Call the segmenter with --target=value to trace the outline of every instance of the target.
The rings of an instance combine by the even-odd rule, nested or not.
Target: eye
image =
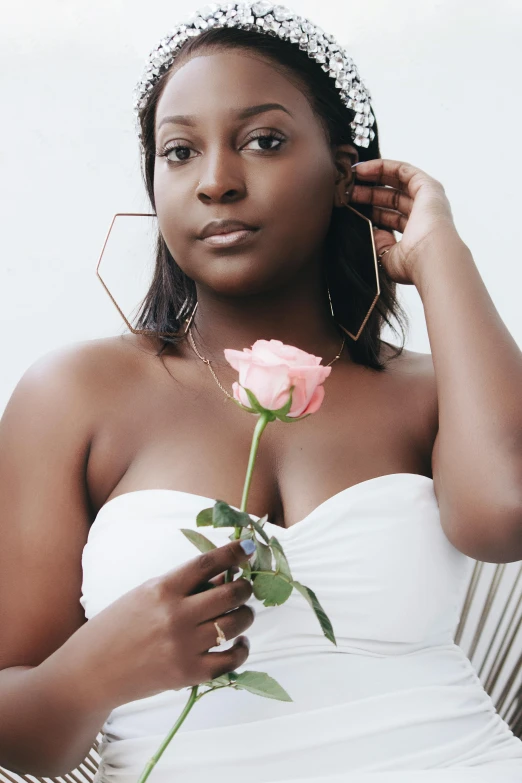
[[[261,148],[255,151],[268,152],[275,152],[279,151],[287,139],[278,132],[272,131],[270,132],[257,132],[247,141],[245,146],[255,141],[260,143]],[[157,154],[156,152],[157,157],[165,157],[169,163],[181,163],[191,159],[185,153],[183,158],[171,158],[169,153],[174,152],[177,157],[178,150],[190,152],[191,148],[184,143],[167,143]],[[262,146],[268,142],[271,144],[274,140],[278,142],[278,147],[266,146]]]
[[[156,152],[157,157],[165,157],[169,163],[179,162],[183,162],[189,159],[188,157],[181,159],[171,159],[169,156],[170,153],[175,150],[188,150],[193,149],[182,143],[172,143],[165,145],[157,154]]]
[[[262,151],[272,152],[279,151],[283,145],[286,140],[283,135],[274,131],[268,133],[258,132],[246,143],[248,144],[253,141],[258,141],[261,143],[271,140],[275,140],[279,142],[278,147],[261,147]]]

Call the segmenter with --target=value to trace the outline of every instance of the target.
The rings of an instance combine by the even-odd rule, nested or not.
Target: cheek
[[[299,172],[299,180],[297,187],[301,202],[304,206],[316,211],[325,206],[330,213],[333,202],[334,194],[335,173],[329,161],[323,159],[318,155],[316,156],[311,156],[306,165],[301,168]]]
[[[334,202],[334,193],[335,173],[327,160],[321,159],[321,154],[307,158],[297,166],[295,162],[279,175],[277,181],[272,184],[265,198],[279,232],[296,237],[300,236],[305,242],[312,241],[328,229]]]
[[[153,189],[156,207],[157,218],[164,217],[171,212],[176,200],[175,189],[169,186],[168,177],[168,172],[161,171],[162,167],[160,164],[155,171],[154,178]]]
[[[155,175],[153,189],[159,230],[165,241],[170,252],[174,258],[186,252],[186,225],[179,219],[179,215],[184,213],[182,201],[183,197],[179,189],[174,188],[169,180],[167,172],[158,171]]]
[[[327,202],[329,210],[332,204],[336,171],[328,151],[321,145],[309,143],[300,145],[298,150],[288,159],[277,177],[277,184],[272,195],[279,201],[283,196],[288,207],[293,202],[299,204],[301,208],[310,208],[317,209],[322,203]]]

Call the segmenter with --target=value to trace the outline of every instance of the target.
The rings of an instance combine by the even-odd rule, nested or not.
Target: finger
[[[368,182],[372,181],[378,184],[391,186],[414,197],[422,181],[430,177],[426,172],[405,162],[378,158],[362,162],[355,170],[356,179]]]
[[[203,653],[208,651],[212,647],[218,646],[217,638],[218,634],[214,622],[217,622],[225,637],[226,641],[230,641],[247,630],[253,624],[255,615],[252,609],[247,606],[243,606],[227,614],[215,617],[198,626],[196,630],[196,636],[193,640],[197,653]]]
[[[192,617],[197,617],[200,624],[214,618],[236,609],[246,603],[252,595],[253,589],[251,582],[243,577],[239,578],[229,583],[219,586],[205,593],[186,596],[186,608]]]
[[[372,207],[371,220],[378,228],[383,228],[387,230],[391,229],[403,233],[407,224],[407,218],[400,214],[400,213],[378,207]]]
[[[414,200],[408,195],[395,188],[363,185],[355,185],[352,192],[351,201],[361,204],[371,204],[376,206],[383,207],[398,211],[407,216],[409,216],[413,207]]]
[[[393,232],[389,231],[385,229],[380,229],[378,228],[375,230],[380,232],[380,234],[375,236],[375,243],[377,255],[378,257],[385,250],[390,250],[396,243],[397,245],[397,240]]]
[[[196,594],[201,593],[225,583],[225,576],[227,572],[223,572],[223,573],[217,576],[212,578],[207,582],[203,582],[199,585],[195,589],[192,594]],[[234,566],[229,570],[234,574],[238,573],[240,569],[236,566]]]
[[[217,586],[222,585],[220,584],[225,584],[225,580],[226,572],[225,572],[209,580],[209,582]],[[237,574],[240,570],[237,566],[233,566],[230,570],[233,574]]]
[[[245,539],[241,541],[239,539],[199,555],[173,570],[165,577],[167,582],[171,581],[173,585],[185,595],[191,595],[201,582],[205,582],[227,570],[233,566],[248,563],[248,559],[252,553],[247,554],[241,545],[252,544],[251,540]]]
[[[202,661],[206,671],[209,671],[209,681],[236,669],[243,665],[248,658],[250,645],[248,638],[240,635],[229,649],[221,652],[206,652],[200,654],[200,660]]]

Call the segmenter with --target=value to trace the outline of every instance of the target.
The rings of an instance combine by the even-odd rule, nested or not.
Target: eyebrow
[[[277,103],[266,103],[247,107],[237,112],[237,117],[240,121],[261,113],[273,110],[281,110],[293,117],[293,114],[281,104]],[[194,117],[187,115],[171,115],[163,118],[158,126],[158,131],[164,124],[171,123],[179,124],[194,127],[196,123]]]

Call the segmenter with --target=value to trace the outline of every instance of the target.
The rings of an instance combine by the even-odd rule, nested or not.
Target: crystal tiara
[[[334,79],[344,105],[356,112],[351,124],[354,145],[367,148],[376,135],[372,127],[375,121],[370,104],[371,95],[360,79],[356,66],[345,48],[339,45],[333,36],[327,33],[307,19],[282,5],[274,5],[266,0],[252,3],[244,2],[217,3],[205,6],[195,12],[184,22],[179,24],[166,35],[149,54],[142,76],[135,89],[133,106],[136,122],[136,130],[143,147],[138,113],[146,104],[149,93],[162,74],[168,69],[185,41],[212,27],[234,27],[261,32],[284,39],[296,44],[320,65],[322,69]]]

